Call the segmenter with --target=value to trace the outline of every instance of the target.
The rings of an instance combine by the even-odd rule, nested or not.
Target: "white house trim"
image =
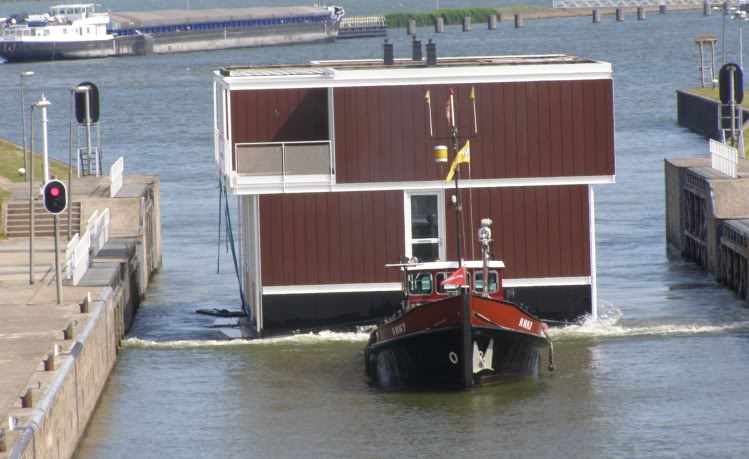
[[[507,288],[530,287],[562,286],[583,285],[590,285],[592,281],[590,276],[582,276],[578,277],[559,277],[537,278],[529,278],[507,279],[503,279],[503,287]]]

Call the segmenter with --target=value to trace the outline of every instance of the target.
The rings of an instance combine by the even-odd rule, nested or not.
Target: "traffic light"
[[[44,206],[47,211],[53,214],[60,214],[67,208],[67,194],[65,185],[60,180],[50,180],[43,186],[43,194]]]

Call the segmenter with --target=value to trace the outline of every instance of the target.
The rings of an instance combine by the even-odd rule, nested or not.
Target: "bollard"
[[[418,62],[422,61],[422,44],[421,40],[417,40],[415,35],[413,38],[412,45],[412,60],[414,61],[418,61]]]
[[[464,16],[463,21],[463,32],[470,32],[471,30],[471,17],[469,16]]]
[[[659,5],[659,14],[666,14],[667,10],[667,6],[665,5]]]
[[[47,359],[44,360],[44,371],[54,371],[55,369],[55,354],[49,354],[47,358]]]
[[[520,14],[516,13],[514,17],[515,27],[516,28],[523,28],[524,26],[523,18]]]
[[[703,15],[706,16],[711,16],[712,12],[710,4],[707,2],[706,1],[703,5]]]
[[[622,8],[616,8],[616,21],[618,22],[622,22],[624,21],[623,10]]]
[[[72,322],[68,324],[68,325],[63,331],[64,340],[72,340],[74,337],[74,333],[73,324]]]
[[[638,20],[640,20],[641,21],[646,19],[646,13],[644,7],[641,6],[637,8],[637,14]]]
[[[416,23],[415,19],[409,19],[408,21],[407,30],[407,34],[410,35],[414,35],[416,32]]]
[[[23,396],[21,396],[21,402],[22,408],[31,408],[33,405],[33,393],[32,389],[29,388]]]
[[[600,23],[601,21],[600,11],[596,9],[594,9],[592,13],[593,23]]]
[[[443,33],[444,31],[444,18],[440,16],[435,18],[435,24],[434,22],[435,29],[435,33]]]
[[[495,15],[489,15],[488,20],[488,29],[491,30],[496,30],[497,28],[497,16]]]
[[[4,429],[0,428],[0,453],[8,452],[7,451],[7,441],[5,431]]]

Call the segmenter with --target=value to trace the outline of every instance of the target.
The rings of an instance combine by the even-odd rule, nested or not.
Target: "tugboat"
[[[365,369],[370,380],[378,385],[463,388],[520,377],[538,375],[541,352],[549,348],[549,370],[553,370],[553,349],[546,324],[516,304],[505,300],[502,285],[504,263],[493,259],[490,252],[492,220],[483,218],[477,235],[482,249],[482,261],[463,261],[461,257],[462,236],[461,201],[459,183],[461,163],[470,163],[470,146],[469,141],[459,150],[454,108],[454,91],[449,88],[446,112],[455,157],[445,181],[455,180],[455,193],[452,198],[456,213],[457,261],[420,263],[414,259],[388,267],[402,270],[403,302],[398,313],[371,332],[365,351]],[[447,163],[447,146],[436,146],[434,159],[439,163]],[[425,97],[430,115],[431,132],[431,99],[428,91]],[[476,111],[474,106],[473,133],[477,133]],[[473,88],[470,97],[475,100]]]
[[[415,386],[449,388],[469,388],[473,386],[538,374],[542,351],[549,349],[550,369],[553,369],[552,347],[546,324],[516,304],[504,300],[502,285],[504,262],[489,259],[489,250],[484,250],[483,261],[449,262],[407,263],[387,266],[402,270],[404,298],[402,308],[398,314],[371,332],[365,352],[366,372],[371,381],[378,385]],[[490,220],[484,219],[480,231],[482,246],[487,249],[491,239]]]

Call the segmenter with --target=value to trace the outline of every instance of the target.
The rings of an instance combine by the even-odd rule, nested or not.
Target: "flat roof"
[[[223,67],[215,73],[217,80],[231,89],[292,88],[375,85],[426,84],[473,82],[611,79],[612,75],[611,64],[564,54],[547,54],[541,55],[438,57],[436,65],[428,66],[426,60],[414,61],[409,58],[395,59],[393,65],[385,65],[382,59],[324,60],[296,65],[252,65]]]

